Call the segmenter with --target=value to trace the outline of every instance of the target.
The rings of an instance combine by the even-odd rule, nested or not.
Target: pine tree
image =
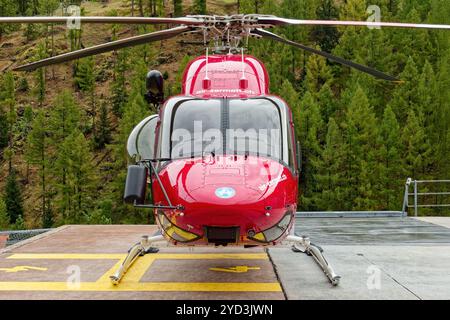
[[[312,95],[307,91],[300,104],[300,127],[296,129],[299,130],[300,143],[302,144],[302,177],[301,184],[303,192],[302,199],[302,207],[309,210],[313,210],[317,209],[311,198],[317,190],[317,184],[315,180],[315,175],[318,169],[316,165],[317,163],[317,159],[322,151],[321,144],[324,138],[324,126],[318,105]]]
[[[4,199],[6,206],[7,213],[10,218],[10,223],[14,224],[20,215],[22,217],[24,212],[23,207],[23,202],[20,187],[17,181],[16,174],[15,170],[12,170],[9,174],[7,178],[5,190],[5,195]]]
[[[194,0],[194,7],[195,13],[201,15],[205,15],[206,13],[207,5],[206,0]]]
[[[35,89],[34,90],[40,107],[42,107],[45,100],[46,93],[45,88],[46,84],[45,79],[45,68],[40,68],[35,71],[36,85]],[[42,42],[41,41],[38,45],[38,49],[35,57],[35,61],[47,58],[47,54],[46,45]]]
[[[39,28],[36,24],[30,23],[26,25],[24,32],[25,37],[28,42],[35,40],[37,37],[39,32]],[[33,15],[32,10],[30,7],[26,12],[26,16],[31,16]]]
[[[99,128],[96,130],[94,140],[96,149],[102,149],[106,146],[105,145],[111,142],[111,133],[110,122],[108,116],[108,108],[106,103],[101,103],[100,113]]]
[[[306,88],[310,93],[316,97],[320,91],[323,85],[327,84],[331,86],[332,76],[331,70],[327,64],[325,58],[315,55],[311,55],[308,59],[306,66],[306,77],[305,81],[306,83]]]
[[[17,7],[17,2],[14,0],[0,0],[0,16],[14,16],[16,15]],[[0,41],[2,40],[2,36],[7,33],[16,29],[18,27],[10,24],[2,24],[4,23],[0,24]]]
[[[173,0],[174,12],[174,17],[179,17],[183,15],[183,13],[182,0]]]
[[[5,202],[2,197],[1,199],[0,197],[0,230],[6,230],[8,229],[10,224],[10,219],[7,210]]]
[[[26,229],[25,224],[25,222],[22,215],[19,215],[14,225],[14,229],[17,230],[22,230]]]
[[[375,182],[376,172],[376,140],[378,133],[375,115],[366,95],[359,85],[357,85],[350,103],[346,111],[344,121],[342,124],[344,134],[345,152],[345,182],[346,188],[345,193],[346,205],[348,210],[368,210],[373,209],[376,204]]]
[[[438,73],[437,77],[438,81],[438,90],[439,94],[435,98],[438,102],[438,109],[436,112],[437,119],[434,123],[434,130],[436,131],[438,144],[438,154],[436,155],[437,161],[437,170],[436,175],[440,177],[446,177],[450,171],[450,161],[447,160],[450,158],[450,49],[443,52],[438,62]]]
[[[92,129],[95,135],[96,128],[95,125],[96,112],[95,99],[95,84],[96,74],[94,68],[94,59],[92,56],[87,58],[81,59],[78,63],[77,69],[75,77],[75,83],[80,90],[84,92],[89,96],[90,102],[90,109],[89,113],[92,119]]]
[[[49,156],[47,155],[49,145],[48,130],[48,124],[44,113],[41,109],[37,113],[33,121],[31,130],[27,138],[27,144],[25,150],[25,154],[28,164],[35,165],[39,168],[40,186],[41,191],[40,195],[42,203],[41,208],[41,215],[43,218],[47,216],[49,212],[48,187]]]
[[[397,86],[392,95],[392,99],[389,103],[389,105],[395,113],[400,123],[405,122],[408,114],[409,110],[413,110],[416,114],[418,113],[422,113],[422,107],[418,102],[419,99],[417,94],[417,90],[419,75],[416,65],[413,59],[409,58],[407,64],[400,76],[403,82],[402,84]]]
[[[418,179],[427,179],[430,173],[430,169],[432,162],[432,149],[428,140],[420,118],[416,116],[415,111],[411,110],[408,113],[408,117],[404,128],[401,137],[403,148],[404,159],[403,164],[404,172],[404,176],[411,177]]]
[[[0,151],[8,145],[8,123],[7,114],[4,110],[4,108],[0,103]],[[0,160],[1,158],[2,153],[0,152]]]
[[[313,37],[317,42],[323,51],[330,52],[334,49],[338,42],[339,38],[339,34],[336,28],[325,26],[316,26],[313,31]],[[324,0],[319,2],[317,10],[317,19],[322,20],[338,20],[338,10],[335,4],[335,0]]]
[[[380,127],[378,141],[379,148],[378,160],[379,188],[378,186],[380,207],[384,209],[391,210],[399,207],[399,198],[401,195],[401,191],[405,178],[402,174],[401,152],[400,139],[400,128],[395,115],[395,114],[389,106],[385,110]]]
[[[4,152],[4,156],[8,161],[8,171],[11,172],[12,170],[12,159],[14,152],[14,138],[13,131],[17,118],[16,108],[15,87],[14,75],[10,71],[5,73],[2,77],[1,82],[0,100],[1,108],[6,111],[7,127],[7,132],[8,148]]]
[[[127,100],[128,95],[126,85],[126,79],[125,72],[128,68],[127,58],[128,56],[128,51],[124,49],[117,52],[114,68],[114,76],[113,81],[111,86],[112,106],[112,112],[117,116],[122,116],[124,106]]]
[[[60,172],[63,167],[66,173],[66,181],[57,183],[58,195],[56,200],[58,211],[61,216],[60,221],[66,224],[80,223],[83,222],[84,217],[93,208],[94,202],[94,191],[97,187],[95,174],[91,163],[92,157],[90,153],[89,146],[83,134],[76,130],[64,140],[59,151],[55,166]]]
[[[341,131],[334,118],[329,118],[327,133],[325,140],[325,146],[315,164],[317,165],[318,171],[315,175],[315,179],[317,184],[318,190],[312,197],[312,202],[315,203],[319,210],[344,210],[343,188],[344,184],[344,177],[343,173],[344,161],[344,143]]]
[[[63,149],[65,145],[64,143],[69,136],[79,131],[81,119],[80,109],[76,103],[71,92],[67,90],[63,90],[56,98],[54,102],[54,106],[51,111],[48,123],[50,152],[50,156],[48,160],[50,165],[49,170],[51,181],[51,188],[48,188],[48,198],[61,197],[61,190],[63,190],[65,185],[68,189],[68,170],[67,166],[59,165],[54,165],[62,155],[69,151]],[[58,209],[58,214],[65,215],[68,208],[61,206]]]
[[[76,103],[72,94],[69,90],[64,90],[57,96],[54,102],[54,106],[50,112],[49,123],[49,129],[53,143],[56,146],[60,145],[67,137],[77,129],[80,128],[81,115],[79,106]]]

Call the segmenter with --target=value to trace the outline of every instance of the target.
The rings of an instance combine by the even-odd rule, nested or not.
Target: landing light
[[[169,220],[161,210],[158,210],[158,212],[157,216],[160,224],[166,234],[171,238],[176,241],[181,242],[188,242],[196,240],[200,238],[200,236],[190,232],[184,230],[178,227]]]
[[[249,239],[254,240],[260,242],[268,243],[269,242],[275,241],[282,236],[285,231],[287,230],[291,220],[291,213],[287,213],[276,225],[264,231],[257,233],[252,237],[249,236]]]

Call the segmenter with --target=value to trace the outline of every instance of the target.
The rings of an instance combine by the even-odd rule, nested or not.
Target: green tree
[[[7,210],[5,202],[2,197],[1,199],[0,197],[0,230],[6,230],[8,229],[10,224],[10,219]]]
[[[128,95],[126,85],[126,77],[125,73],[129,66],[127,62],[128,56],[128,51],[124,49],[118,51],[116,57],[115,61],[113,77],[113,81],[111,86],[112,106],[112,112],[117,116],[122,116],[124,106],[127,100]]]
[[[42,107],[45,100],[46,92],[45,87],[46,89],[45,72],[45,68],[40,68],[35,71],[36,86],[34,90],[35,93],[40,107]],[[48,57],[47,53],[46,46],[43,42],[39,42],[37,50],[36,55],[34,60],[38,61],[39,60],[44,59]]]
[[[379,148],[380,146],[378,157],[378,172],[379,176],[378,180],[379,184],[379,200],[381,208],[391,210],[398,208],[401,194],[401,189],[403,185],[405,178],[402,173],[401,147],[400,144],[400,128],[395,115],[395,114],[389,106],[385,110],[379,131],[378,142]]]
[[[52,180],[51,188],[48,189],[49,198],[53,198],[55,195],[57,199],[61,197],[61,190],[65,190],[63,186],[67,188],[69,183],[68,178],[68,166],[56,165],[56,162],[62,157],[70,155],[70,150],[64,149],[68,145],[64,144],[67,138],[80,130],[80,124],[81,120],[80,109],[76,103],[71,92],[67,90],[63,90],[56,98],[48,120],[49,140],[50,145],[49,152],[50,155],[49,160],[50,168],[49,172]],[[61,215],[65,215],[68,208],[61,206],[58,207],[58,211]],[[59,202],[64,205],[67,202]]]
[[[95,132],[94,140],[95,148],[97,149],[101,149],[105,147],[105,145],[110,143],[111,141],[111,130],[110,123],[108,115],[108,108],[106,103],[101,103],[100,114],[99,127]]]
[[[16,15],[17,7],[17,2],[14,0],[0,0],[0,16],[14,16]],[[13,25],[7,24],[0,24],[0,42],[2,39],[3,35],[14,30],[18,27]]]
[[[408,114],[408,110],[413,110],[416,114],[419,113],[419,117],[422,117],[422,107],[419,103],[418,93],[417,91],[419,75],[414,59],[410,58],[407,63],[403,71],[400,76],[403,82],[402,84],[397,86],[392,95],[392,99],[389,103],[392,109],[395,113],[399,122],[405,122]]]
[[[57,186],[59,192],[55,201],[60,215],[60,221],[65,224],[82,223],[86,215],[93,209],[94,203],[94,190],[96,190],[96,178],[92,164],[92,156],[89,149],[89,145],[83,134],[76,130],[63,141],[54,166],[61,171],[63,167],[67,175],[65,183],[59,182]]]
[[[50,214],[50,206],[48,196],[49,157],[47,152],[49,148],[48,125],[44,112],[40,109],[37,113],[33,121],[32,126],[27,138],[27,142],[25,152],[26,159],[28,164],[35,165],[39,168],[40,185],[41,211],[41,215],[43,222],[45,222]]]
[[[309,92],[306,92],[300,104],[300,124],[299,131],[300,141],[302,145],[302,177],[301,184],[303,192],[302,199],[302,205],[305,209],[312,210],[317,209],[315,204],[311,200],[318,187],[315,178],[318,169],[316,165],[322,149],[321,144],[324,139],[324,125],[317,102]]]
[[[432,161],[432,149],[423,127],[421,119],[417,117],[414,111],[410,109],[406,123],[406,124],[401,135],[401,139],[403,146],[403,150],[404,159],[403,164],[404,172],[404,176],[413,177],[417,179],[426,179],[429,177]]]
[[[54,145],[57,146],[61,144],[65,139],[77,129],[80,128],[81,115],[80,108],[77,104],[72,94],[69,90],[63,90],[55,99],[53,108],[50,113],[49,122],[49,131]]]
[[[8,171],[11,172],[12,170],[12,160],[14,152],[14,136],[13,131],[17,118],[16,106],[15,89],[15,83],[13,74],[10,71],[5,73],[2,77],[0,85],[1,85],[0,98],[1,109],[6,110],[7,127],[7,131],[8,149],[4,153],[5,157],[8,161]]]
[[[207,1],[205,0],[194,0],[194,10],[196,14],[204,15],[206,14],[207,6]]]
[[[183,13],[182,0],[173,0],[174,13],[174,17],[179,17],[183,15]]]
[[[344,152],[345,156],[345,199],[348,199],[346,205],[348,210],[369,210],[374,208],[376,204],[376,194],[375,190],[376,180],[376,139],[378,135],[377,124],[374,112],[364,91],[358,84],[355,88],[351,88],[354,92],[353,96],[346,112],[344,120],[342,124],[345,148]]]
[[[8,175],[6,183],[4,201],[5,201],[7,213],[10,218],[10,223],[15,224],[19,216],[23,216],[24,212],[23,207],[23,201],[20,187],[17,181],[16,174],[15,170],[12,170]]]
[[[14,225],[14,229],[17,230],[22,230],[26,229],[25,224],[25,222],[22,215],[19,215]]]
[[[318,159],[316,165],[318,169],[317,173],[315,173],[315,178],[319,191],[313,195],[313,201],[319,210],[344,210],[344,201],[345,203],[343,188],[345,188],[344,177],[344,166],[345,162],[344,155],[344,143],[341,131],[334,118],[330,118],[328,123],[327,134],[325,140],[325,146]]]
[[[8,123],[7,114],[4,110],[4,107],[0,105],[0,150],[7,146],[8,144]],[[1,157],[1,152],[0,155]]]
[[[90,102],[90,109],[89,114],[92,120],[92,129],[95,135],[96,128],[95,124],[96,112],[95,87],[96,73],[94,67],[95,67],[94,62],[95,63],[93,56],[80,60],[77,67],[77,71],[75,77],[75,83],[78,88],[89,96]]]

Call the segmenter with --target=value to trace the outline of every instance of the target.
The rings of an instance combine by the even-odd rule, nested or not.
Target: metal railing
[[[450,180],[413,180],[409,177],[406,181],[402,211],[405,214],[409,208],[414,208],[414,214],[417,218],[419,208],[426,208],[450,207],[450,203],[441,203],[429,204],[419,204],[419,197],[428,196],[441,196],[450,195],[450,191],[438,192],[419,192],[419,184],[440,184],[449,183],[450,185]],[[409,204],[409,199],[410,195],[414,197],[413,204]],[[411,184],[413,187],[413,192],[409,192]]]

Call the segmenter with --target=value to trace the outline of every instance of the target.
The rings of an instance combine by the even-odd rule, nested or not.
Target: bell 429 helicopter
[[[269,77],[264,65],[254,57],[243,53],[249,37],[268,39],[287,44],[388,81],[399,81],[396,78],[374,69],[286,39],[266,30],[274,26],[297,25],[364,26],[439,29],[450,29],[450,25],[415,24],[382,22],[305,20],[286,19],[268,15],[249,14],[226,16],[189,16],[181,18],[129,17],[0,17],[0,23],[64,23],[76,19],[82,23],[167,24],[173,28],[119,40],[55,56],[14,68],[19,71],[30,71],[42,67],[119,49],[192,33],[202,35],[207,54],[191,61],[185,70],[180,95],[164,99],[162,74],[154,69],[147,74],[147,102],[158,106],[158,113],[145,118],[133,130],[128,139],[127,150],[134,163],[128,167],[124,199],[136,207],[153,209],[160,234],[150,237],[146,236],[130,249],[121,266],[111,278],[113,284],[118,284],[127,270],[139,256],[158,251],[150,245],[158,241],[166,240],[175,245],[195,246],[200,245],[227,246],[273,246],[285,241],[293,243],[293,250],[304,252],[312,256],[323,270],[333,285],[338,285],[339,278],[323,255],[321,248],[311,243],[307,237],[294,235],[293,228],[297,204],[301,165],[300,145],[296,139],[291,110],[284,100],[269,93]]]

